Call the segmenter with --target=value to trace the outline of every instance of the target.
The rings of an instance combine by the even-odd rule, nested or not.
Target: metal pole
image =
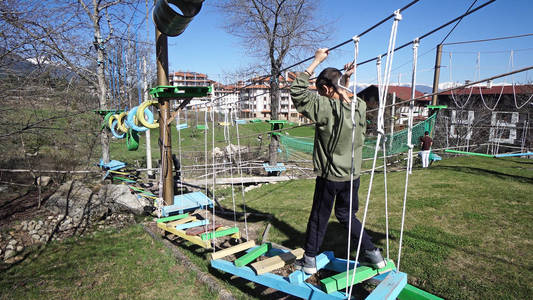
[[[432,105],[438,105],[438,95],[435,93],[438,93],[438,89],[440,73],[442,50],[442,48],[443,44],[439,44],[437,47],[434,75],[433,86],[432,94],[433,92],[432,101]]]
[[[168,205],[174,204],[174,183],[172,174],[173,164],[171,154],[171,129],[168,121],[170,118],[170,105],[169,101],[164,99],[158,99],[159,103],[159,112],[160,136],[159,141],[161,149],[161,169],[163,196],[163,201]],[[168,45],[167,36],[161,33],[156,27],[156,50],[157,72],[157,82],[158,86],[168,86]]]

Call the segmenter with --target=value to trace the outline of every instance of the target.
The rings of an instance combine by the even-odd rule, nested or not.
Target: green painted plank
[[[442,300],[444,299],[434,295],[422,290],[415,287],[409,284],[407,284],[402,290],[398,296],[398,300]]]
[[[371,267],[367,266],[362,266],[358,267],[355,276],[354,284],[356,284],[373,277],[376,275],[395,269],[395,266],[392,260],[388,260],[386,266],[380,269],[375,269]],[[322,288],[327,294],[346,288],[346,282],[347,272],[343,272],[322,280],[321,281]],[[349,270],[349,275],[348,282],[351,283],[352,279],[353,269]],[[324,285],[324,281],[330,278],[336,281],[336,286],[333,286],[330,281],[326,281]]]
[[[337,290],[337,282],[334,278],[330,277],[323,279],[321,281],[322,290],[326,291],[328,293],[333,292]]]
[[[496,156],[492,155],[471,152],[461,151],[448,149],[444,152],[454,153],[470,155],[476,156],[489,157],[493,158]]]
[[[189,216],[188,213],[186,213],[184,214],[176,215],[163,218],[158,219],[156,222],[159,223],[173,221],[177,220],[182,219]]]
[[[233,227],[228,229],[223,230],[215,231],[215,238],[218,237],[229,235],[239,232],[239,228],[237,227]],[[208,232],[210,233],[205,233],[201,234],[201,239],[204,240],[209,240],[213,238],[213,232]]]
[[[244,266],[253,261],[270,250],[272,249],[271,243],[265,243],[237,259],[234,261],[235,266],[240,267]]]

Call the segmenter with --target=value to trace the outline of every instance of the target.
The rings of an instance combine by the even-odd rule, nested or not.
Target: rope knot
[[[402,14],[401,16],[400,10],[396,10],[394,13],[394,19],[395,21],[399,21],[402,20]]]

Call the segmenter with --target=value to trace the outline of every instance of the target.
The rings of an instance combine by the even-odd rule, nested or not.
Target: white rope
[[[226,110],[225,109],[224,120],[226,124],[223,128],[225,133],[227,131],[227,135],[225,134],[225,138],[227,139],[228,147],[228,151],[230,163],[230,170],[231,190],[232,198],[233,210],[234,226],[237,227],[236,212],[235,194],[234,189],[233,167],[232,160],[233,153],[231,145],[231,141],[229,129],[230,127],[228,123],[229,120],[228,115],[228,111]]]
[[[404,191],[404,196],[403,203],[401,224],[399,244],[398,254],[397,269],[398,271],[400,268],[401,254],[403,237],[403,233],[405,222],[406,203],[407,199],[409,173],[410,174],[412,173],[413,157],[412,131],[413,127],[413,115],[414,101],[410,101],[409,110],[407,143],[409,148],[408,153],[408,158]],[[412,92],[411,99],[415,98],[416,77],[419,40],[415,39],[413,46],[413,60],[412,81],[411,85],[412,89],[411,94]]]
[[[452,100],[453,100],[458,108],[463,109],[467,104],[472,96],[473,86],[470,88],[470,92],[467,99],[466,100],[463,105],[459,105],[459,104],[453,92],[455,90],[450,90]],[[452,79],[452,52],[450,52],[449,55],[449,81],[453,83],[453,87],[455,88],[455,84]]]
[[[384,134],[384,122],[385,100],[390,80],[390,75],[394,53],[398,24],[402,17],[399,10],[394,12],[395,16],[390,35],[384,76],[385,80],[385,87],[380,94],[378,116],[378,127],[377,129],[378,133],[374,155],[374,157],[371,174],[364,212],[362,222],[358,243],[354,268],[352,274],[352,280],[347,298],[350,299],[353,291],[353,285],[355,278],[359,256],[361,247],[362,237],[366,220],[372,187],[373,180],[375,172],[380,142]]]
[[[207,130],[208,126],[207,116],[207,112],[208,111],[204,112],[204,127],[205,125],[204,132],[204,141],[205,161],[205,192],[206,198],[208,195],[208,157],[207,146],[208,140],[207,136],[208,132]],[[206,206],[205,213],[205,219],[208,220],[208,210]],[[207,221],[204,227],[204,231],[208,233],[208,226]],[[198,110],[196,110],[197,123],[198,125]]]
[[[513,94],[515,106],[519,111],[521,109],[531,101],[532,98],[533,100],[533,93],[529,98],[529,99],[519,106],[517,100],[516,95],[514,77],[514,73],[512,76],[511,74],[512,82]],[[511,55],[510,53],[511,59],[511,72],[514,68],[514,61],[513,52],[511,49]]]
[[[213,167],[212,186],[212,194],[213,202],[216,201],[215,200],[216,178],[216,174],[214,166],[216,162],[215,151],[214,152],[215,144],[215,127],[214,108],[211,108],[210,113],[210,115],[212,123],[212,156]],[[213,252],[216,252],[216,245],[215,230],[216,226],[215,223],[215,205],[213,203],[212,208],[212,238]]]
[[[481,86],[478,86],[480,95],[480,97],[482,100],[482,102],[487,109],[491,111],[494,111],[502,97],[504,89],[505,84],[505,80],[503,85],[502,83],[502,87],[500,93],[500,94],[495,104],[492,108],[488,107],[482,92]],[[478,80],[481,78],[480,73],[480,52],[478,52],[477,62],[478,66]],[[511,53],[508,66],[511,64],[512,58],[512,50]]]
[[[247,242],[249,240],[248,233],[247,219],[246,206],[245,195],[243,178],[243,174],[241,164],[242,159],[241,156],[240,136],[239,135],[239,126],[238,122],[235,122],[237,138],[238,154],[238,171],[240,176],[241,182],[241,192],[243,204],[243,208],[245,227],[245,233]]]
[[[180,195],[183,195],[183,182],[182,184],[183,178],[182,168],[183,162],[182,164],[181,140],[181,136],[180,119],[181,111],[178,111],[177,121],[178,141],[179,162],[180,184]]]
[[[353,37],[354,45],[354,60],[353,64],[354,68],[353,79],[353,98],[351,102],[351,110],[352,132],[351,140],[352,144],[351,153],[351,161],[350,184],[349,218],[347,250],[346,268],[346,272],[348,273],[350,264],[351,240],[353,205],[352,206],[353,193],[353,189],[355,154],[355,133],[356,125],[355,116],[356,106],[358,103],[357,95],[356,91],[357,87],[357,61],[359,46],[359,39],[358,35]],[[349,280],[348,275],[346,278],[346,289],[345,293],[348,294]]]

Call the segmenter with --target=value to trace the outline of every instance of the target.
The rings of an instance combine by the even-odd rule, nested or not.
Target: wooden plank
[[[187,229],[186,232],[187,235],[198,235],[211,230],[212,230],[213,225],[206,227],[207,226],[196,227]],[[215,230],[223,226],[220,224],[216,224],[215,226]]]
[[[182,238],[202,247],[207,249],[211,248],[211,243],[208,241],[204,241],[199,238],[201,237],[195,236],[190,236],[185,233],[185,231],[176,229],[172,226],[168,226],[164,223],[158,223],[157,226],[162,229]]]
[[[343,293],[337,292],[329,294],[324,293],[320,288],[312,284],[306,282],[294,283],[289,282],[286,277],[271,273],[267,273],[260,275],[256,275],[254,271],[249,267],[237,267],[231,262],[220,259],[211,260],[211,266],[218,270],[229,273],[242,278],[283,292],[300,298],[314,300],[322,300],[326,299],[333,300],[344,300],[347,298]]]
[[[407,274],[393,270],[388,275],[372,292],[366,299],[369,300],[395,300],[407,283]]]
[[[232,227],[227,229],[215,231],[214,237],[220,237],[234,234],[239,232],[239,228],[237,227]],[[204,233],[200,236],[202,240],[209,240],[213,238],[213,232],[207,232],[209,233]]]
[[[242,243],[235,246],[218,251],[209,254],[209,258],[212,260],[213,259],[219,259],[229,255],[237,253],[246,250],[255,246],[256,245],[254,240],[253,240]]]
[[[346,271],[342,273],[321,280],[321,284],[323,289],[328,293],[330,293],[346,288],[347,279],[346,281],[349,272],[348,284],[351,284],[352,282],[353,269],[349,269],[348,274]],[[395,269],[395,266],[392,260],[387,260],[387,263],[385,267],[380,269],[375,269],[371,267],[365,266],[360,266],[358,267],[352,284],[356,284],[371,278],[378,274],[384,273]],[[337,284],[334,286],[329,278],[335,280]]]
[[[175,226],[176,229],[183,230],[190,228],[201,226],[203,226],[209,224],[209,220],[198,220],[200,221],[195,221],[182,224],[179,224]]]
[[[189,214],[187,213],[184,214],[176,215],[168,217],[162,218],[157,219],[157,223],[173,221],[177,220],[182,219],[189,216]]]
[[[251,268],[259,275],[275,270],[284,266],[288,264],[294,263],[295,260],[303,257],[304,251],[302,248],[298,248],[289,252],[278,255],[262,261],[251,264]]]
[[[183,224],[189,222],[195,221],[198,219],[194,216],[189,216],[178,220],[166,223],[167,227],[173,227],[173,229],[176,225]]]
[[[417,288],[409,284],[407,284],[398,296],[398,300],[442,300],[444,299],[439,297]]]
[[[273,247],[270,243],[265,243],[260,246],[235,260],[235,266],[240,267],[244,266],[253,261],[267,252]]]

